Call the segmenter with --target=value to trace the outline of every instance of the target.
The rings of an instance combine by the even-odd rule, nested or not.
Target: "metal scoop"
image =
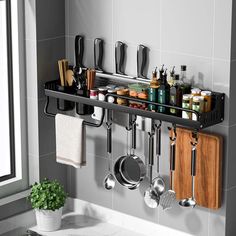
[[[173,173],[175,170],[175,159],[176,141],[176,127],[177,126],[173,125],[174,137],[170,137],[170,139],[172,142],[170,146],[170,189],[161,195],[160,202],[160,204],[163,208],[163,210],[170,209],[174,203],[176,199],[176,194],[174,190],[173,189]]]
[[[107,155],[108,163],[108,173],[104,179],[103,184],[105,189],[110,190],[114,188],[115,186],[115,178],[112,173],[111,170],[111,154],[112,146],[111,141],[112,143],[112,139],[111,134],[112,136],[111,130],[112,132],[111,127],[112,123],[110,121],[110,112],[111,111],[107,110],[107,124],[106,122],[107,128],[107,149],[108,157]]]
[[[153,179],[152,184],[153,187],[158,194],[161,195],[164,193],[165,189],[165,184],[164,179],[160,176],[159,169],[159,161],[161,153],[161,121],[158,127],[157,125],[156,138],[156,150],[157,168],[157,172],[158,176],[157,177]]]

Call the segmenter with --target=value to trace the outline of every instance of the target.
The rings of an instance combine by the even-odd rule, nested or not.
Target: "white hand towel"
[[[64,164],[70,165],[76,168],[80,168],[86,165],[86,157],[85,153],[86,145],[85,130],[83,124],[83,119],[78,118],[60,114],[57,114],[55,118],[56,136],[56,158],[57,162]]]

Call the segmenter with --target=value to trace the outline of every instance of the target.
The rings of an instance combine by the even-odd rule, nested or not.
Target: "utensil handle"
[[[115,59],[116,73],[119,74],[123,74],[124,76],[124,71],[123,66],[124,66],[125,50],[125,44],[123,42],[117,41],[115,47]]]
[[[136,125],[135,121],[132,125],[132,149],[135,150],[136,148]]]
[[[111,127],[107,129],[107,152],[110,153],[112,152],[112,148],[111,141],[112,143],[111,139],[112,141],[112,136]]]
[[[156,134],[156,154],[160,156],[161,154],[161,128],[158,128]]]
[[[152,166],[153,166],[154,162],[153,151],[154,144],[154,140],[152,135],[149,135],[149,165]]]
[[[173,171],[175,170],[175,161],[176,147],[175,143],[172,143],[170,147],[170,170]]]
[[[137,77],[140,78],[146,78],[146,76],[144,76],[144,71],[146,67],[147,61],[147,47],[146,47],[143,45],[139,45],[137,51]]]
[[[195,176],[196,174],[196,158],[197,152],[196,147],[193,147],[191,153],[191,176]]]
[[[98,38],[97,37],[94,41],[94,65],[96,70],[98,70],[103,71],[102,67],[103,59],[103,49],[104,41],[102,39]]]
[[[84,37],[80,35],[77,35],[75,38],[75,54],[76,66],[81,67],[83,67],[83,63],[84,47]]]

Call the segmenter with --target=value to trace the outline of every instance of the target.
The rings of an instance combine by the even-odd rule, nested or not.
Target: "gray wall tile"
[[[39,152],[40,156],[48,153],[52,153],[55,152],[55,119],[51,117],[47,117],[44,113],[44,107],[46,100],[47,99],[42,99],[38,101],[38,106],[39,112],[38,116],[39,134]],[[51,112],[55,114],[56,113],[55,110],[56,105],[55,100],[51,99],[49,110]],[[53,108],[52,105],[52,104],[54,104]]]
[[[93,39],[98,37],[102,37],[108,42],[112,42],[112,1],[108,0],[99,0],[95,1],[91,0],[70,0],[69,7],[70,16],[69,23],[69,35],[74,36],[78,34],[86,35],[87,39]]]
[[[107,172],[107,164],[106,159],[94,156],[96,155],[87,154],[86,160],[88,165],[77,170],[73,167],[70,167],[70,190],[70,196],[77,198],[107,207],[112,208],[112,191],[106,191],[103,187],[103,180]]]
[[[149,0],[148,4],[144,4],[142,0],[133,0],[129,1],[121,0],[114,0],[114,21],[113,25],[114,35],[114,41],[120,40],[124,40],[134,45],[143,44],[157,50],[161,49],[160,48],[160,19],[159,15],[160,7],[160,0]]]
[[[236,73],[236,61],[232,61],[231,63],[230,76],[230,102],[229,100],[230,114],[229,121],[230,125],[235,125],[236,123],[236,114],[235,107],[236,95],[235,91],[236,87],[236,83],[235,79]]]
[[[236,9],[236,2],[232,0],[232,24],[231,28],[232,30],[231,35],[232,33],[231,38],[231,59],[234,60],[236,59],[236,13],[235,15]]]
[[[175,1],[168,0],[166,1],[162,1],[161,8],[161,35],[162,49],[164,50],[192,54],[207,57],[211,57],[213,50],[213,30],[214,0],[210,0],[206,1],[202,0],[198,1],[191,1],[187,0]]]
[[[51,38],[60,37],[65,35],[65,1],[63,0],[51,0],[49,1],[45,0],[41,0],[36,2],[37,24],[37,40],[41,40]]]
[[[236,229],[236,220],[235,216],[236,212],[235,210],[236,208],[235,204],[236,194],[236,189],[235,187],[231,189],[227,192],[227,200],[226,217],[226,236],[231,236],[235,235]]]
[[[229,125],[230,123],[229,118],[230,120],[229,116],[230,94],[230,69],[231,65],[229,61],[215,59],[213,62],[213,90],[216,91],[220,92],[225,93],[225,112],[224,123],[223,121],[222,125]]]
[[[37,43],[37,56],[38,78],[38,98],[40,99],[45,97],[44,92],[44,86],[45,82],[58,79],[59,78],[58,65],[58,60],[65,58],[65,37],[63,36],[60,38],[58,38],[50,40],[41,41]]]
[[[52,180],[56,179],[57,180],[64,186],[66,192],[67,191],[67,183],[66,179],[67,175],[67,166],[56,162],[56,158],[55,153],[50,153],[52,154],[48,154],[40,158],[40,180],[42,180],[45,178]]]
[[[223,59],[230,60],[231,52],[231,24],[232,16],[231,12],[232,8],[232,0],[227,0],[223,1],[219,0],[215,0],[215,15],[214,20],[215,18],[214,25],[214,57]]]

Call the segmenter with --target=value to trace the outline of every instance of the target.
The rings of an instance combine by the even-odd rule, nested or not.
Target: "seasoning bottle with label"
[[[196,111],[200,113],[202,113],[204,110],[204,98],[200,96],[194,96],[192,99],[192,110]],[[192,120],[198,121],[197,120],[197,115],[193,113],[192,116]]]
[[[201,96],[201,90],[198,88],[194,88],[192,89],[191,90],[191,94],[194,96]]]
[[[150,83],[150,87],[148,89],[148,100],[152,102],[157,102],[157,96],[159,84],[157,80],[157,68],[155,68],[155,72],[154,70],[152,74],[152,79]],[[148,105],[148,110],[153,111],[155,112],[156,110],[156,106],[151,104]]]
[[[204,99],[204,112],[208,112],[211,111],[212,107],[212,92],[210,91],[203,91],[202,90],[201,95]]]
[[[188,109],[192,109],[192,106],[191,101],[193,96],[190,94],[184,94],[182,98],[182,108]],[[182,118],[187,119],[192,119],[192,114],[191,112],[183,111],[182,112]]]
[[[186,65],[181,65],[180,81],[181,80],[183,82],[181,87],[182,89],[183,94],[190,94],[191,92],[191,85],[190,81],[187,77],[186,73],[187,67]]]
[[[160,86],[158,89],[158,103],[169,105],[170,93],[170,86],[167,81],[167,76],[166,69],[164,73],[165,74],[160,74],[161,81]],[[169,114],[169,108],[167,108],[163,106],[158,106],[158,112],[163,113]]]
[[[168,82],[170,86],[173,86],[175,78],[175,67],[174,65],[171,71],[170,70],[170,75],[168,79]]]
[[[175,75],[175,77],[173,81],[173,86],[170,87],[170,105],[177,106],[177,107],[181,107],[182,103],[182,90],[179,81],[179,75]],[[174,115],[181,116],[181,111],[177,109],[171,108],[170,109],[170,113]]]

